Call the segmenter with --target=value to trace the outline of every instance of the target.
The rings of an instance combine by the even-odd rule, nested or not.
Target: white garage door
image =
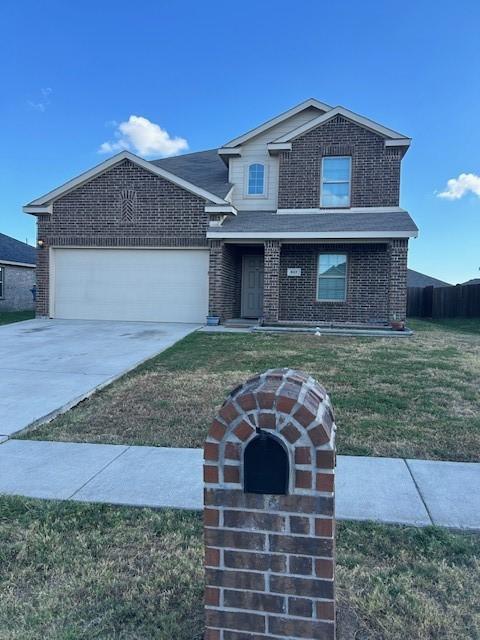
[[[208,308],[208,251],[204,250],[101,249],[53,249],[51,272],[51,285],[52,289],[51,314],[55,318],[204,323]]]

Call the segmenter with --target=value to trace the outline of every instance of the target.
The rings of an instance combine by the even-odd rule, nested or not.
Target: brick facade
[[[205,597],[206,627],[205,640],[276,639],[333,640],[335,636],[335,543],[334,501],[335,427],[331,405],[326,391],[306,374],[286,369],[268,371],[250,380],[231,393],[213,422],[204,448],[205,510]],[[270,434],[281,444],[288,458],[289,476],[288,489],[285,495],[244,492],[245,466],[244,457],[250,443],[257,438],[259,428]]]
[[[269,241],[259,245],[257,249],[224,243],[220,240],[211,242],[210,293],[210,314],[219,315],[222,321],[240,316],[242,255],[247,252],[264,250],[264,319],[267,324],[274,324],[278,322],[319,323],[382,324],[405,319],[406,305],[407,252],[408,240],[401,239],[366,243],[293,244]],[[318,255],[322,253],[345,253],[347,257],[347,288],[345,301],[333,302],[317,300]],[[287,268],[301,268],[300,277],[287,276]]]
[[[208,247],[206,236],[208,216],[205,212],[205,200],[181,188],[169,181],[151,173],[128,160],[124,161],[54,202],[52,214],[38,216],[37,238],[44,240],[45,245],[38,253],[37,278],[37,314],[41,316],[48,315],[49,283],[49,246],[66,247]],[[134,204],[130,219],[125,219],[123,197],[126,190],[134,193]]]
[[[368,323],[375,322],[389,322],[390,256],[388,243],[380,244],[288,244],[282,245],[280,277],[280,292],[279,321]],[[321,252],[330,253],[345,253],[347,257],[347,273],[346,300],[341,302],[317,301],[318,256]],[[287,277],[287,268],[301,268],[301,277]]]
[[[399,206],[401,151],[391,147],[386,147],[382,137],[339,116],[292,141],[292,150],[280,154],[278,208],[320,208],[321,162],[323,156],[338,155],[348,155],[352,157],[351,207]]]

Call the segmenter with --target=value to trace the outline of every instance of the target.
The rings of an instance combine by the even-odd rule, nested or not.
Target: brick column
[[[264,244],[264,310],[263,308],[264,319],[266,323],[274,323],[278,322],[279,316],[279,286],[280,264],[280,256],[281,248],[280,241],[276,240],[267,240]]]
[[[46,228],[49,223],[49,216],[43,215],[37,216],[37,241],[36,264],[36,283],[37,287],[36,296],[36,317],[48,317],[49,313],[49,285],[50,253],[48,239],[48,234]],[[40,248],[38,245],[38,240],[42,240],[45,244]]]
[[[215,315],[223,318],[223,301],[224,297],[223,284],[223,242],[220,240],[212,240],[210,243],[209,270],[209,315]]]
[[[389,266],[389,321],[395,320],[402,321],[406,319],[407,294],[407,264],[408,240],[404,239],[396,239],[390,241],[389,250],[390,265]]]
[[[286,369],[268,371],[251,379],[230,394],[212,424],[204,448],[205,509],[204,514],[206,588],[205,593],[206,629],[205,640],[248,640],[272,639],[335,640],[335,603],[334,582],[335,560],[334,482],[335,452],[335,425],[330,401],[325,389],[304,373]],[[245,491],[247,476],[260,467],[247,467],[248,451],[263,438],[275,441],[274,447],[281,448],[287,462],[287,488],[275,494]],[[269,466],[267,457],[262,460],[261,473]]]

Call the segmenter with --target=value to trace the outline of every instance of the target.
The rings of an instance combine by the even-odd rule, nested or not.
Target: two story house
[[[223,321],[234,318],[263,318],[266,324],[311,323],[384,324],[405,318],[408,239],[417,236],[417,228],[408,213],[399,206],[401,161],[410,144],[409,138],[342,107],[332,107],[311,98],[216,149],[156,160],[146,160],[124,151],[25,206],[24,211],[38,218],[37,315],[58,318],[184,322],[203,323],[208,313]]]

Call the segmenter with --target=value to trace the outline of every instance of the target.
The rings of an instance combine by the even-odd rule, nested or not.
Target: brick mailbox
[[[205,640],[335,639],[334,573],[335,569],[334,477],[335,457],[335,426],[331,404],[326,391],[312,378],[302,372],[286,369],[268,371],[251,379],[231,392],[212,424],[204,448],[205,510],[205,601],[206,623]]]

